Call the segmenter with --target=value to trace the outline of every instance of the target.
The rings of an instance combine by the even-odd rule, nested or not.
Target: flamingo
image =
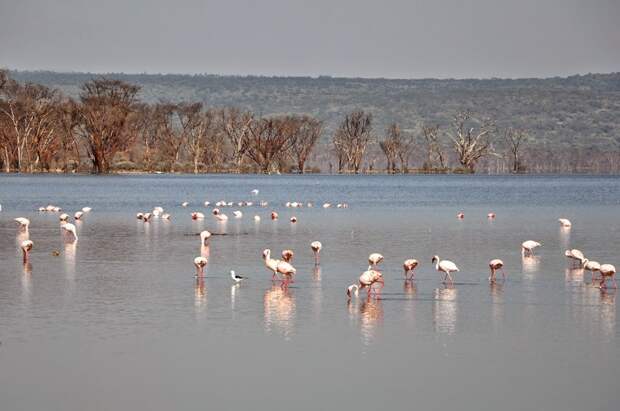
[[[93,209],[90,207],[83,207],[82,210],[82,212],[87,213],[88,213]]]
[[[74,219],[76,220],[80,220],[84,213],[81,211],[77,211],[74,215]]]
[[[143,220],[144,218],[144,214],[140,212],[136,214],[136,218],[139,220]]]
[[[579,262],[579,266],[583,266],[586,259],[584,255],[580,250],[576,249],[572,249],[570,250],[566,250],[564,254],[567,258],[571,259],[571,266],[574,261],[578,261]]]
[[[292,277],[296,273],[296,269],[290,264],[284,261],[279,260],[271,258],[271,253],[270,249],[265,249],[263,252],[263,258],[265,262],[266,267],[270,269],[273,273],[272,280],[276,279],[278,273],[279,273],[287,277]]]
[[[601,275],[600,287],[602,288],[606,288],[606,282],[608,277],[612,279],[614,288],[617,288],[616,280],[615,278],[616,270],[614,265],[610,264],[602,264],[600,267],[599,271]]]
[[[28,231],[30,220],[26,218],[22,217],[18,217],[13,220],[18,224],[18,229],[24,231]]]
[[[317,241],[313,241],[310,245],[312,250],[314,254],[315,261],[315,265],[319,265],[320,259],[320,252],[322,248],[322,246],[321,242]]]
[[[531,240],[527,240],[522,243],[521,246],[522,256],[526,256],[524,255],[533,256],[533,249],[542,245],[541,243]]]
[[[152,217],[152,214],[150,213],[144,213],[142,218],[143,222],[148,223]]]
[[[464,219],[464,213],[462,212],[458,212],[457,214],[457,218],[460,219]]]
[[[254,217],[254,221],[256,222],[260,222],[261,221],[261,217],[259,215],[255,215]]]
[[[70,234],[72,235],[73,241],[74,242],[78,240],[78,238],[76,228],[74,224],[70,223],[64,223],[66,224],[62,225],[62,229],[65,230],[65,233]]]
[[[205,230],[200,233],[201,245],[204,246],[208,246],[209,242],[209,240],[212,234],[209,231]]]
[[[169,220],[171,219],[171,215],[169,213],[166,213],[162,214],[161,218],[165,220]]]
[[[373,288],[373,284],[380,283],[382,289],[384,286],[384,280],[382,275],[379,271],[373,270],[367,270],[361,274],[358,280],[358,284],[354,284],[350,285],[347,289],[347,295],[349,299],[351,298],[353,293],[357,297],[359,294],[359,290],[362,289],[367,288],[368,297],[370,297]]]
[[[246,278],[242,276],[236,274],[234,270],[230,270],[230,273],[231,277],[235,283],[238,283],[244,280]]]
[[[234,217],[238,219],[241,218],[242,218],[243,214],[241,211],[237,210],[235,211],[233,211],[233,213]]]
[[[488,219],[495,219],[496,215],[495,213],[491,212],[487,214]]]
[[[495,283],[496,279],[495,275],[497,270],[499,269],[502,273],[502,277],[504,281],[506,277],[503,268],[504,264],[502,260],[500,259],[492,259],[489,263],[489,267],[491,273],[489,277],[489,282],[494,283]]]
[[[258,189],[254,189],[250,192],[254,195],[258,195],[259,194],[259,190]]]
[[[418,265],[419,264],[418,260],[414,259],[408,259],[404,261],[403,265],[405,280],[413,280],[415,275],[414,270]],[[410,272],[411,273],[411,277],[409,277]]]
[[[279,216],[277,212],[273,211],[271,213],[271,219],[273,220],[277,220]]]
[[[594,280],[594,272],[599,272],[601,267],[601,265],[596,261],[591,261],[586,258],[583,262],[583,267],[591,273],[591,282],[595,281]]]
[[[572,226],[572,225],[571,221],[565,218],[559,218],[558,220],[560,224],[561,228],[562,227],[568,228]]]
[[[447,260],[440,260],[439,256],[435,255],[432,259],[432,263],[434,263],[435,267],[438,272],[444,272],[445,274],[443,281],[445,283],[446,279],[449,279],[452,286],[454,283],[452,276],[449,274],[452,272],[458,272],[459,270],[455,263],[451,261]]]
[[[191,215],[192,220],[201,220],[205,218],[204,214],[200,212],[192,212]]]
[[[210,201],[205,201],[204,204],[205,207],[207,207],[211,204]]]
[[[376,269],[378,264],[382,262],[384,258],[382,254],[376,253],[371,253],[368,258],[369,265],[368,270],[375,269]]]
[[[27,265],[29,258],[29,254],[32,249],[34,244],[33,241],[29,240],[25,240],[21,242],[21,247],[23,254],[23,263]]]
[[[324,203],[322,207],[325,208],[329,208],[331,207],[331,203]]]
[[[181,204],[182,207],[186,207],[190,204],[186,201],[185,201],[181,203]]]
[[[68,222],[69,216],[68,214],[64,213],[60,215],[59,218],[60,223],[63,224],[67,222]]]
[[[294,252],[292,250],[288,249],[284,250],[281,252],[282,258],[285,262],[290,263],[292,260],[294,256]]]
[[[204,269],[208,262],[208,258],[201,256],[194,258],[194,264],[196,268],[196,277],[204,277]]]
[[[294,216],[293,215],[290,219],[291,224],[292,223],[296,223],[297,222],[297,218]]]

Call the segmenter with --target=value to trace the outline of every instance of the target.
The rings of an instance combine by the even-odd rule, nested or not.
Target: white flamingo
[[[284,276],[281,280],[287,279],[284,284],[288,284],[288,282],[296,272],[296,269],[290,264],[285,261],[274,259],[271,258],[271,253],[270,249],[265,249],[263,252],[263,258],[265,262],[266,267],[273,272],[272,280],[279,278],[278,273]]]
[[[201,245],[204,246],[208,246],[209,242],[209,240],[212,235],[209,231],[205,230],[200,233]]]
[[[501,271],[503,280],[505,281],[506,275],[505,277],[505,273],[503,269],[504,264],[502,260],[500,259],[492,259],[489,263],[490,273],[489,280],[491,283],[495,283],[496,279],[496,272],[498,269]]]
[[[370,297],[371,293],[373,290],[373,285],[377,283],[381,284],[381,288],[385,287],[384,286],[384,280],[382,275],[379,271],[375,270],[367,270],[361,274],[358,280],[358,284],[354,284],[350,285],[347,289],[347,295],[350,299],[353,294],[357,297],[359,294],[359,290],[366,288],[368,297]]]
[[[74,215],[74,219],[76,220],[80,220],[82,217],[84,213],[81,211],[77,211]]]
[[[616,279],[615,280],[616,269],[614,265],[610,264],[602,264],[600,267],[599,271],[601,275],[600,287],[603,288],[607,288],[606,283],[608,278],[613,280],[613,288],[617,288]]]
[[[196,268],[196,277],[204,277],[204,269],[208,262],[207,258],[203,256],[199,256],[194,258],[194,264]]]
[[[527,240],[522,243],[521,246],[522,255],[524,256],[528,255],[529,256],[533,256],[533,250],[536,248],[541,246],[542,244],[536,241],[531,240]]]
[[[27,264],[29,260],[29,254],[32,249],[34,244],[33,241],[29,240],[25,240],[21,242],[21,247],[23,255],[23,264]]]
[[[22,217],[18,217],[13,220],[18,224],[18,229],[24,231],[28,231],[30,220],[26,218]]]
[[[68,234],[70,239],[74,242],[78,240],[77,231],[76,232],[76,227],[74,224],[70,223],[65,223],[62,227],[62,228],[66,234]]]
[[[586,259],[584,255],[580,250],[576,249],[572,249],[570,250],[566,250],[564,254],[565,254],[566,257],[570,259],[572,263],[576,261],[578,262],[579,266],[583,266]]]
[[[599,262],[595,261],[591,261],[586,258],[583,262],[583,267],[591,273],[591,282],[593,283],[595,279],[594,277],[594,273],[596,272],[600,272],[600,270],[601,266]]]
[[[559,218],[558,221],[559,222],[561,227],[568,228],[570,228],[572,225],[571,221],[565,218]]]
[[[443,281],[445,283],[447,278],[453,286],[454,282],[450,273],[454,272],[458,272],[459,270],[455,263],[451,261],[447,260],[440,260],[439,256],[435,255],[432,259],[432,263],[434,263],[437,271],[445,273]]]
[[[408,259],[404,261],[403,265],[404,275],[406,280],[413,280],[415,275],[414,270],[418,265],[419,264],[418,260],[414,259]],[[411,276],[408,275],[411,274]]]
[[[368,270],[375,269],[377,268],[377,265],[381,263],[384,259],[383,255],[382,255],[378,253],[371,253],[368,258],[369,265]]]
[[[320,252],[322,248],[322,246],[321,242],[317,241],[313,241],[310,245],[313,252],[314,253],[315,265],[318,265],[320,262]]]

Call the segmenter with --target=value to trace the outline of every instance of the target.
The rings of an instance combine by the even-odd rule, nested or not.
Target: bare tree
[[[158,133],[160,141],[160,154],[164,160],[168,160],[168,170],[174,173],[176,163],[179,162],[183,146],[185,142],[185,138],[178,114],[181,108],[178,104],[164,103],[158,103],[155,107],[155,115]]]
[[[205,152],[207,151],[209,142],[212,138],[211,136],[217,132],[216,125],[216,115],[214,111],[210,110],[205,111],[199,110],[193,110],[187,113],[187,147],[191,157],[193,165],[193,170],[194,174],[198,174],[200,162],[205,156]]]
[[[398,147],[400,143],[401,133],[400,127],[395,123],[390,125],[386,131],[386,135],[383,140],[379,142],[379,145],[386,157],[387,163],[387,172],[392,174],[396,172],[396,163]]]
[[[143,147],[142,162],[147,171],[149,172],[153,171],[154,151],[160,141],[160,135],[156,107],[146,104],[140,104],[137,108],[136,112],[135,131]]]
[[[437,167],[444,169],[446,167],[445,154],[444,156],[443,146],[440,140],[439,126],[424,126],[422,129],[425,142],[426,142],[426,153],[427,151],[426,168],[431,169]]]
[[[136,96],[140,88],[122,81],[100,78],[88,82],[83,85],[80,100],[81,133],[85,141],[88,154],[93,164],[93,173],[108,173],[115,154],[119,151],[127,149],[133,141],[133,133],[128,133],[130,116],[136,103]]]
[[[250,129],[250,135],[249,148],[247,152],[248,157],[260,168],[263,173],[267,173],[275,171],[275,167],[283,155],[285,153],[292,148],[295,143],[296,133],[297,121],[289,116],[282,117],[264,118],[251,124]]]
[[[526,169],[521,159],[521,153],[523,149],[523,145],[528,139],[527,133],[523,130],[519,129],[508,128],[505,132],[505,139],[508,145],[509,152],[512,162],[512,172],[515,173],[523,172]]]
[[[474,172],[476,164],[480,159],[486,156],[490,153],[490,140],[491,134],[495,127],[492,121],[485,119],[479,122],[479,127],[470,127],[473,119],[470,113],[466,112],[459,112],[454,116],[453,123],[453,134],[450,135],[459,163],[470,172]]]
[[[80,123],[80,117],[78,105],[74,100],[69,98],[62,101],[57,108],[57,112],[58,130],[60,134],[60,142],[62,151],[63,167],[64,172],[68,172],[69,168],[69,158],[72,153],[73,159],[76,164],[76,167],[79,167],[80,161],[80,154],[77,133],[77,129]]]
[[[322,133],[322,122],[314,118],[307,116],[293,117],[290,121],[297,123],[292,125],[293,130],[296,134],[294,139],[294,143],[291,149],[292,155],[297,165],[299,172],[303,174],[305,171],[305,164],[320,137]]]
[[[254,121],[254,115],[249,112],[243,112],[236,108],[229,108],[221,110],[221,125],[231,145],[233,161],[238,172],[240,171],[244,158],[250,146],[250,129]]]
[[[334,134],[333,142],[337,153],[342,156],[345,161],[347,166],[351,167],[355,173],[359,173],[364,156],[369,144],[372,140],[372,115],[361,111],[356,111],[347,115]]]

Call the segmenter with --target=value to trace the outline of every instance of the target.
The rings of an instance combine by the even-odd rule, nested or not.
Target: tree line
[[[101,77],[87,81],[81,86],[78,98],[70,98],[56,89],[33,83],[21,83],[12,79],[6,71],[0,71],[0,168],[5,172],[89,171],[95,173],[108,173],[113,171],[216,172],[246,172],[267,173],[320,171],[328,165],[330,172],[347,173],[385,172],[390,173],[429,172],[544,172],[550,170],[538,164],[549,164],[550,156],[542,156],[530,147],[533,138],[527,130],[513,128],[499,129],[491,118],[478,116],[467,110],[456,112],[449,127],[422,123],[417,132],[402,129],[396,122],[383,130],[375,130],[372,114],[363,110],[347,113],[331,134],[324,137],[326,127],[321,120],[306,114],[278,114],[261,116],[237,107],[216,108],[207,106],[201,102],[169,102],[145,103],[139,99],[140,87],[123,81]],[[606,161],[602,152],[597,164],[604,164],[602,172],[617,172],[617,160],[611,157]],[[586,157],[576,162],[589,167]]]

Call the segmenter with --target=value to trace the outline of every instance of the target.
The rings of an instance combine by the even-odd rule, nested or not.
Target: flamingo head
[[[431,261],[433,264],[438,262],[439,260],[439,256],[435,255],[436,256],[433,256]]]
[[[220,214],[220,210],[218,208],[214,208],[212,212],[214,214],[212,215],[216,215]]]
[[[265,259],[265,260],[270,258],[270,249],[265,249],[262,253],[263,259]]]
[[[357,297],[359,294],[359,288],[357,285],[353,284],[354,285],[349,286],[347,290],[347,295],[349,299],[354,295]]]

